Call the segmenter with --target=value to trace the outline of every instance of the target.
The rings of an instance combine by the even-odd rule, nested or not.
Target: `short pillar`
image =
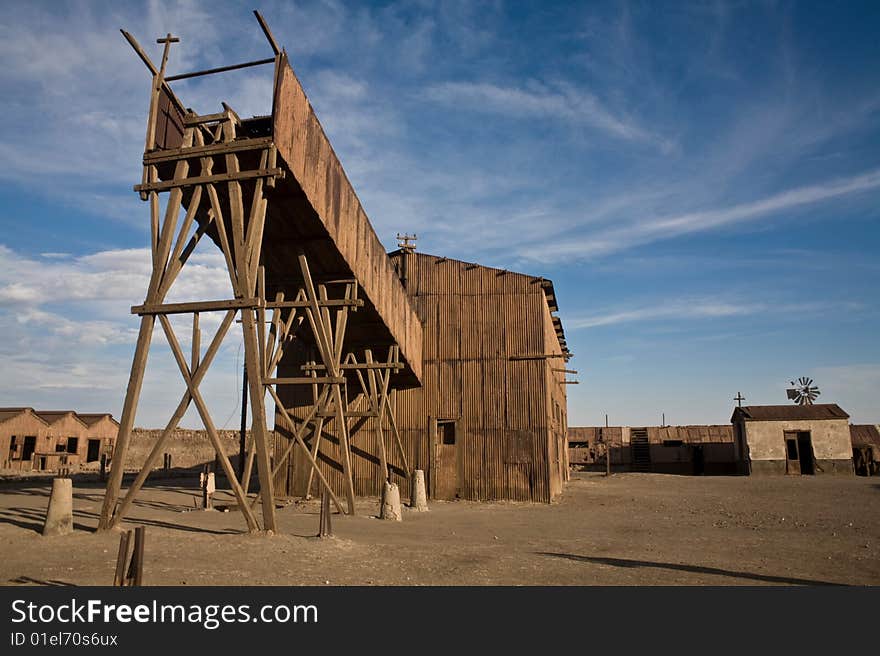
[[[423,512],[428,510],[425,481],[424,475],[424,471],[416,469],[412,474],[411,481],[410,507],[419,512]]]
[[[215,491],[215,476],[214,472],[208,471],[208,467],[206,466],[200,477],[200,486],[202,490],[203,509],[208,510],[213,509],[213,495]]]
[[[387,482],[384,484],[379,519],[398,521],[402,521],[402,513],[399,489],[396,483]]]
[[[46,515],[46,519],[42,533],[43,536],[65,535],[73,531],[72,504],[72,478],[54,478]]]

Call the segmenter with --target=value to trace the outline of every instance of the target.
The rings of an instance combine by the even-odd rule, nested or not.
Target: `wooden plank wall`
[[[426,471],[430,495],[435,498],[460,498],[474,500],[512,500],[549,502],[560,491],[567,474],[567,452],[565,448],[565,388],[562,374],[550,370],[564,366],[562,359],[509,360],[510,356],[560,351],[543,290],[537,278],[419,253],[407,255],[407,291],[423,324],[423,388],[394,391],[392,401],[409,463]],[[381,479],[376,465],[378,450],[374,419],[370,419],[354,437],[355,453],[354,472],[357,495],[378,495]],[[437,444],[431,425],[438,419],[456,421],[455,462],[448,461],[450,449]],[[298,495],[304,491],[297,484],[305,472],[305,459],[297,455],[289,477],[278,482]],[[329,457],[322,463],[337,489],[342,489],[341,467]],[[392,446],[390,430],[385,432],[390,463],[400,463]],[[399,264],[403,254],[391,255]]]
[[[400,347],[401,357],[409,364],[417,378],[421,379],[422,347],[422,327],[393,267],[304,92],[285,55],[283,55],[276,85],[273,136],[279,154],[286,163],[347,264],[357,279],[365,295],[373,305]]]

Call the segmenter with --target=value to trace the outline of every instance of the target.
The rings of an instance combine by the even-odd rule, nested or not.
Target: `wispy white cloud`
[[[583,259],[612,253],[648,243],[711,230],[781,214],[788,211],[821,203],[834,199],[880,189],[880,170],[873,170],[858,175],[800,187],[774,194],[758,200],[705,210],[655,218],[637,220],[624,227],[568,236],[561,242],[555,238],[553,242],[539,245],[530,244],[527,250],[520,251],[524,257],[539,259],[563,256]]]
[[[628,141],[639,141],[650,142],[668,151],[673,148],[672,142],[645,129],[629,117],[610,111],[593,93],[569,83],[546,84],[534,81],[524,87],[504,86],[483,82],[449,81],[430,85],[424,92],[424,97],[435,102],[448,106],[480,113],[497,114],[517,118],[543,118],[592,127],[610,136]]]
[[[828,311],[834,308],[853,312],[863,308],[860,304],[851,302],[808,302],[800,303],[782,302],[778,303],[765,301],[758,302],[744,298],[702,297],[677,298],[661,303],[638,304],[634,306],[611,308],[592,315],[567,317],[565,321],[566,330],[573,331],[636,322],[653,323],[669,321],[689,321],[703,319],[707,320],[754,315],[802,315]]]

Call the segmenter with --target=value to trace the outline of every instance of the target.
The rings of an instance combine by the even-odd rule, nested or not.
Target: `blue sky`
[[[396,231],[417,232],[422,251],[553,278],[580,385],[570,387],[569,424],[622,424],[685,423],[726,423],[737,391],[756,404],[786,403],[785,386],[791,378],[809,374],[822,389],[821,401],[837,402],[859,422],[880,422],[880,347],[877,340],[880,227],[880,6],[876,3],[542,3],[413,3],[261,2],[259,7],[287,52],[384,245],[394,248]],[[148,209],[130,189],[139,181],[149,74],[117,31],[126,27],[158,59],[157,37],[170,31],[181,37],[168,64],[171,74],[270,55],[248,3],[184,2],[9,2],[0,38],[0,334],[0,404],[120,412],[137,326],[127,308],[142,301],[148,272]],[[200,112],[214,112],[225,99],[244,116],[270,109],[271,69],[264,67],[174,85],[179,95]],[[162,425],[183,392],[173,360],[157,333],[137,424]],[[204,387],[218,424],[236,426],[240,349],[230,337]],[[218,252],[197,252],[174,298],[221,298],[227,293]]]

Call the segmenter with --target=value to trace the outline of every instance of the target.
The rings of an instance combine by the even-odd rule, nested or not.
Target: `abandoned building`
[[[808,404],[801,405],[742,406],[735,409],[731,419],[734,429],[737,459],[748,465],[748,474],[853,474],[853,456],[848,414],[836,404]]]
[[[56,471],[62,467],[76,468],[86,464],[99,462],[102,455],[111,458],[118,430],[118,424],[109,413],[99,414],[80,414],[74,411],[42,411],[27,407],[0,408],[0,451],[3,455],[2,468],[23,471]]]
[[[140,330],[131,366],[113,465],[108,481],[99,528],[118,527],[190,404],[194,404],[249,530],[275,530],[276,497],[315,492],[325,493],[340,512],[355,513],[355,494],[376,495],[388,476],[410,481],[415,468],[425,468],[432,497],[446,498],[551,500],[568,474],[565,440],[565,365],[568,355],[551,282],[542,279],[424,255],[389,256],[380,242],[293,69],[259,12],[255,14],[273,57],[221,68],[166,75],[169,50],[180,39],[168,34],[158,66],[128,31],[122,33],[152,76],[141,182],[133,188],[149,206],[153,271],[143,304],[130,309],[140,317]],[[236,316],[241,321],[250,423],[242,470],[234,471],[199,386]],[[156,322],[160,325],[188,388],[124,494],[122,478]],[[266,64],[274,65],[271,114],[243,118],[219,99],[220,113],[198,114],[173,91],[170,82]],[[169,303],[165,300],[199,242],[212,242],[223,254],[232,286],[228,298]],[[192,315],[192,353],[184,353],[169,315]],[[201,312],[226,313],[210,340],[202,340]],[[265,419],[267,398],[275,404],[274,435]],[[258,490],[249,488],[254,468],[259,478]],[[259,499],[262,523],[253,512]]]
[[[440,499],[551,501],[560,492],[569,472],[566,447],[566,373],[564,367],[568,353],[551,280],[403,249],[389,254],[423,326],[422,387],[396,391],[390,401],[407,462],[426,473],[429,496]],[[352,434],[356,491],[359,495],[377,495],[383,480],[375,418],[371,418]],[[299,452],[289,465],[289,474],[281,483],[290,495],[305,495],[308,491],[307,459]],[[389,458],[394,475],[402,482],[407,472],[399,458]],[[341,471],[341,464],[325,455],[322,464],[328,474]]]
[[[572,427],[568,428],[569,458],[572,466],[587,470],[605,470],[605,448],[610,448],[612,471],[636,471],[673,474],[710,475],[737,474],[738,468],[734,446],[732,425],[695,425],[673,426],[667,425],[640,427],[621,426],[603,427]]]
[[[880,474],[880,432],[877,425],[867,424],[863,425],[850,425],[850,432],[854,470],[857,475],[868,476]]]
[[[729,425],[616,427],[569,427],[568,432],[569,459],[573,467],[589,470],[605,470],[605,448],[611,449],[611,470],[687,474],[819,474],[824,473],[853,474],[854,462],[859,472],[875,473],[880,449],[880,434],[875,426],[849,426],[848,414],[835,404],[807,404],[802,405],[744,406],[735,409]]]

